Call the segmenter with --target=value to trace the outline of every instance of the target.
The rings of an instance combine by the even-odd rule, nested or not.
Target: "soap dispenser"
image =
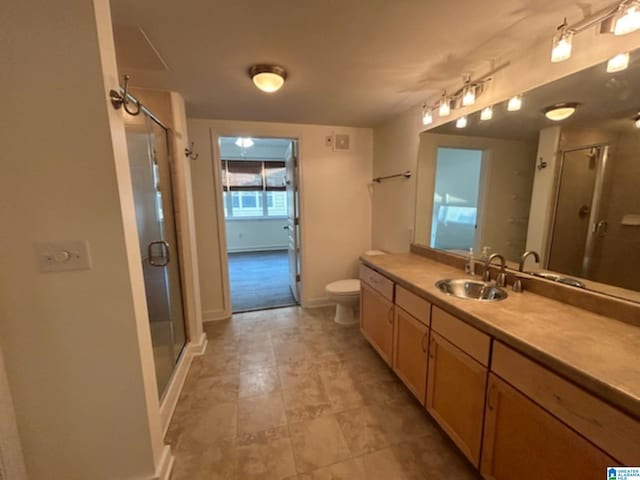
[[[471,275],[475,275],[475,263],[474,252],[473,248],[469,248],[469,253],[467,258],[467,262],[465,266],[465,270],[467,274]]]

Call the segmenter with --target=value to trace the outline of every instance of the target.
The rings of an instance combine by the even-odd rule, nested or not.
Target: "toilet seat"
[[[331,283],[326,286],[326,290],[329,294],[337,296],[341,296],[354,295],[359,294],[360,290],[360,280],[356,279],[348,279],[336,281]]]

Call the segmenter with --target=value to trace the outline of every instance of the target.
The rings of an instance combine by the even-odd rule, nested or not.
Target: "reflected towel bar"
[[[412,174],[410,170],[405,171],[405,172],[392,175],[377,177],[372,180],[374,181],[372,182],[379,183],[383,180],[400,177],[409,178],[410,178]]]

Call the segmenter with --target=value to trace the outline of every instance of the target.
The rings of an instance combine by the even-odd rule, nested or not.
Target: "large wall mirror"
[[[608,73],[606,62],[524,93],[520,110],[508,111],[506,102],[494,105],[492,119],[482,120],[479,112],[469,115],[465,126],[456,120],[421,133],[419,149],[415,231],[415,243],[462,254],[473,248],[478,257],[485,248],[503,254],[514,268],[526,250],[540,252],[540,264],[527,263],[525,270],[567,283],[640,302],[640,100],[640,51],[631,52],[628,69]],[[567,117],[561,120],[549,119],[554,115]]]

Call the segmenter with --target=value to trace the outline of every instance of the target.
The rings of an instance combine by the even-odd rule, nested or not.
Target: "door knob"
[[[148,244],[148,254],[149,264],[153,266],[162,267],[167,266],[170,260],[170,253],[169,244],[165,241],[153,241]],[[159,256],[155,256],[153,253],[155,246],[159,246],[161,254]]]

